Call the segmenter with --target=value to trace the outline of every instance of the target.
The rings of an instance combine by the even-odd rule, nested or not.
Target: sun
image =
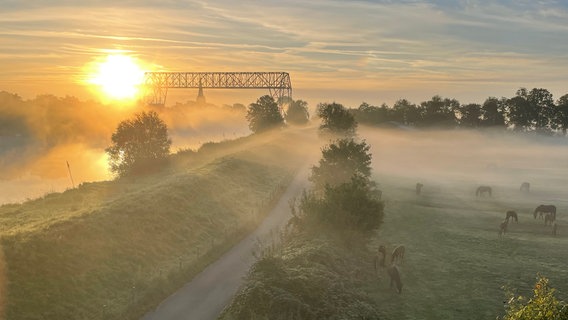
[[[131,56],[120,54],[110,54],[103,60],[96,63],[93,72],[90,77],[89,82],[99,87],[100,91],[108,98],[115,100],[126,100],[136,98],[141,90],[144,79],[144,71],[139,61]]]

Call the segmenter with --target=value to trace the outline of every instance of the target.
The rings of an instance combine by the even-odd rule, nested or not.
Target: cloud
[[[539,87],[560,88],[567,70],[568,27],[564,22],[568,12],[566,4],[553,1],[373,1],[262,1],[193,1],[131,1],[123,2],[99,1],[78,3],[74,1],[22,2],[9,1],[0,15],[0,38],[6,49],[0,50],[0,63],[6,67],[0,77],[0,86],[14,91],[30,82],[48,79],[60,88],[68,81],[80,81],[83,66],[110,49],[128,51],[159,69],[173,71],[289,71],[294,83],[302,84],[302,89],[375,88],[405,87],[410,95],[417,86],[436,87],[435,83],[459,82],[464,86],[469,78],[470,92],[481,97],[486,87],[480,87],[480,79],[490,79],[506,88],[528,78]]]

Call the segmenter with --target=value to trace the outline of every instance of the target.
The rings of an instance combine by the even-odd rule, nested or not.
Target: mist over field
[[[108,180],[112,178],[104,149],[111,144],[111,136],[120,121],[130,118],[133,114],[151,108],[138,106],[127,106],[112,104],[106,105],[90,101],[81,101],[72,97],[59,98],[54,96],[46,95],[30,100],[24,100],[17,96],[6,92],[0,92],[0,182],[0,203],[19,202],[29,198],[34,198],[50,192],[61,191],[72,187],[66,162],[69,162],[75,186],[86,181]],[[250,134],[244,115],[243,109],[230,106],[219,107],[212,105],[199,106],[189,102],[164,108],[154,108],[167,124],[172,142],[171,152],[174,153],[181,149],[196,149],[204,143],[211,141],[220,141]]]
[[[70,163],[75,185],[85,181],[111,180],[104,148],[110,145],[110,138],[119,122],[142,110],[138,107],[124,108],[90,102],[82,102],[74,98],[58,98],[51,96],[41,96],[27,102],[7,93],[1,93],[0,120],[3,125],[0,129],[0,163],[4,169],[0,173],[0,203],[16,202],[72,187],[65,161]],[[422,183],[434,182],[438,184],[453,182],[468,182],[472,187],[478,184],[498,184],[517,188],[524,181],[529,181],[534,185],[549,186],[555,178],[559,184],[564,182],[560,175],[568,169],[563,160],[568,158],[568,148],[558,148],[568,144],[564,139],[531,135],[515,135],[499,131],[464,130],[376,129],[361,125],[359,135],[371,145],[375,163],[375,174],[390,175]],[[201,144],[211,141],[220,141],[250,134],[243,110],[231,107],[201,106],[177,103],[173,106],[157,110],[168,126],[172,143],[172,152],[187,148],[197,150]]]
[[[550,189],[562,194],[562,184],[567,182],[568,164],[564,159],[568,159],[568,141],[562,138],[520,134],[516,135],[509,132],[497,131],[459,130],[391,130],[360,127],[360,135],[372,146],[375,174],[393,176],[416,182],[441,184],[458,183],[470,185],[473,191],[479,185],[496,185],[509,187],[517,190],[523,181],[530,182],[532,187]]]

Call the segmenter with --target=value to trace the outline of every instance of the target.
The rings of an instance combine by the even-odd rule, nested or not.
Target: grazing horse
[[[557,235],[557,224],[555,220],[552,224],[552,235],[555,236]]]
[[[378,252],[375,258],[374,264],[375,270],[376,273],[378,271],[378,267],[385,267],[386,249],[384,245],[380,245],[378,249]]]
[[[523,192],[524,192],[528,193],[530,189],[530,183],[526,182],[523,182],[520,187],[520,191]]]
[[[483,196],[484,193],[487,193],[491,198],[492,194],[492,188],[488,186],[481,186],[477,188],[476,193],[476,197]]]
[[[504,220],[500,225],[499,233],[498,234],[499,238],[502,238],[503,236],[506,232],[507,231],[508,219],[506,220]]]
[[[506,212],[506,219],[508,222],[509,218],[510,218],[514,219],[516,223],[517,222],[518,224],[518,217],[516,212],[512,210],[510,210]]]
[[[556,206],[552,205],[540,205],[536,208],[535,209],[533,214],[535,219],[537,218],[537,213],[541,219],[542,218],[543,218],[545,214],[549,213],[552,214],[552,221],[555,221],[556,219]]]
[[[392,264],[387,270],[387,272],[390,277],[390,288],[392,288],[394,283],[396,286],[396,288],[399,294],[403,291],[402,290],[403,285],[401,281],[400,274],[398,267],[394,264]]]
[[[423,186],[423,184],[421,183],[417,183],[416,186],[416,194],[419,195],[421,194],[421,190]]]
[[[405,249],[404,245],[399,245],[393,249],[391,256],[391,264],[398,260],[402,263],[404,258],[405,250]]]

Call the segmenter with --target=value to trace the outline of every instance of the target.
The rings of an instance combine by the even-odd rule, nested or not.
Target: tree
[[[531,104],[534,109],[536,113],[535,126],[538,131],[542,131],[546,132],[550,130],[552,121],[553,121],[555,111],[555,107],[554,103],[553,96],[547,89],[537,88],[533,88],[526,96],[527,101]]]
[[[516,296],[510,292],[508,295],[508,308],[505,316],[500,319],[504,320],[568,320],[568,306],[565,302],[558,300],[555,296],[555,289],[551,288],[548,283],[548,279],[539,276],[533,290],[533,297],[529,299],[521,296]]]
[[[501,127],[505,128],[505,114],[506,98],[503,98],[500,100],[494,97],[490,97],[486,99],[481,108],[481,126],[488,127]]]
[[[166,124],[160,119],[155,111],[137,113],[133,119],[122,121],[111,138],[113,145],[109,147],[105,150],[109,157],[110,170],[118,175],[122,176],[141,173],[149,170],[153,168],[162,161],[166,159],[169,154],[169,149],[172,141],[168,138],[167,128]]]
[[[333,227],[335,231],[339,231],[348,236],[356,234],[368,235],[372,231],[378,228],[382,223],[384,212],[384,203],[378,199],[373,187],[368,180],[361,176],[353,175],[349,181],[335,186],[326,185],[321,198],[315,193],[304,193],[299,203],[299,208],[300,216],[304,217],[309,225],[319,226],[321,222],[325,225]]]
[[[353,115],[342,105],[334,102],[330,104],[326,103],[319,104],[317,110],[318,116],[321,118],[322,122],[320,126],[320,130],[329,130],[333,133],[341,134],[346,135],[354,135],[357,127],[357,123]]]
[[[295,100],[290,103],[288,109],[286,113],[286,122],[290,124],[301,125],[307,124],[309,120],[308,103],[302,100]]]
[[[534,105],[530,103],[527,99],[528,95],[526,89],[522,88],[517,91],[516,96],[507,100],[507,108],[508,124],[513,126],[513,129],[517,131],[529,131],[533,130],[536,122],[537,116],[537,111]]]
[[[365,141],[358,143],[351,139],[340,139],[322,149],[322,157],[319,161],[319,166],[312,166],[312,172],[309,179],[314,185],[314,190],[322,190],[327,185],[336,186],[350,181],[353,176],[357,176],[361,177],[367,181],[370,181],[372,155],[369,153],[370,147]]]
[[[456,125],[456,119],[455,114],[458,110],[460,105],[458,101],[454,99],[443,99],[437,95],[430,100],[421,103],[421,106],[423,114],[422,119],[422,123],[427,126],[452,127]]]
[[[260,133],[272,129],[284,126],[284,118],[283,118],[277,103],[275,102],[274,98],[269,95],[265,95],[259,98],[258,98],[256,103],[251,103],[247,112],[246,118],[249,122],[249,128],[255,133]]]
[[[459,108],[460,118],[459,120],[460,126],[465,127],[472,128],[476,128],[480,125],[481,119],[481,105],[472,103],[471,104],[463,105]]]
[[[415,104],[411,104],[410,102],[405,99],[400,99],[395,102],[393,106],[392,113],[392,117],[391,115],[392,120],[399,122],[405,125],[414,125],[420,122],[421,118],[420,111]]]
[[[552,125],[553,129],[561,129],[565,136],[568,128],[568,93],[558,99],[557,104],[556,111],[553,118]]]
[[[381,107],[374,106],[367,103],[363,102],[358,109],[351,109],[350,111],[353,115],[357,123],[376,125],[385,122],[389,120],[389,110],[387,106],[383,104]]]

